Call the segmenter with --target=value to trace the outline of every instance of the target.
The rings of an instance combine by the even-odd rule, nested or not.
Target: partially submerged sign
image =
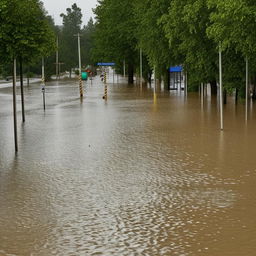
[[[82,80],[87,80],[88,78],[88,73],[86,72],[82,72],[81,75]]]
[[[182,72],[183,71],[183,67],[181,66],[172,66],[174,67],[170,67],[170,72]]]
[[[98,66],[114,66],[117,65],[113,62],[105,62],[107,63],[101,62],[103,63],[97,63]]]

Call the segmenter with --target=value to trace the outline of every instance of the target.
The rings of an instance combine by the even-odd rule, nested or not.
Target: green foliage
[[[133,9],[133,1],[103,0],[104,1],[99,1],[99,5],[94,11],[96,15],[96,30],[94,36],[94,48],[92,54],[93,59],[95,62],[104,61],[108,62],[111,61],[115,61],[120,68],[124,59],[128,65],[128,72],[130,70],[132,74],[133,66],[137,64],[139,59],[139,52],[137,46],[136,34],[134,33],[136,26]]]
[[[64,67],[66,70],[70,70],[75,67],[78,67],[78,41],[77,37],[78,33],[81,33],[82,15],[81,9],[75,4],[73,4],[71,8],[67,8],[66,10],[66,14],[61,14],[62,19],[63,17],[63,26],[60,34],[59,35],[60,49],[59,47],[60,53],[60,57],[61,59],[64,63]]]
[[[86,26],[84,26],[81,32],[81,50],[82,62],[82,66],[86,66],[89,64],[93,64],[93,60],[91,58],[91,53],[93,46],[93,35],[95,31],[95,25],[93,19],[91,18],[88,22]]]
[[[41,3],[37,0],[1,0],[0,9],[0,55],[2,60],[9,61],[13,58],[22,57],[25,61],[29,62],[41,56],[48,56],[54,49],[54,35],[49,25],[45,12]]]

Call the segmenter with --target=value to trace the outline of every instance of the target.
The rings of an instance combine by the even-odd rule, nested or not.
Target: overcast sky
[[[54,18],[55,22],[58,26],[62,24],[62,20],[60,16],[61,13],[66,13],[66,8],[68,8],[72,6],[75,2],[78,6],[78,7],[82,9],[83,19],[83,24],[86,24],[90,17],[94,17],[92,10],[92,8],[95,8],[97,4],[97,0],[41,0],[44,4],[45,9],[47,10],[50,15]]]

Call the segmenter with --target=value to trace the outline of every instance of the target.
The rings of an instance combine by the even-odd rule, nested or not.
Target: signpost
[[[170,86],[170,89],[176,90],[179,89],[175,87],[176,82],[177,78],[176,80],[178,74],[181,76],[179,77],[180,83],[180,89],[182,89],[181,87],[181,83],[182,77],[183,67],[181,66],[174,66],[169,68],[170,73],[174,73],[174,87],[172,89]]]
[[[100,62],[96,64],[98,65],[96,66],[114,66],[117,65],[113,62],[109,62],[103,63],[105,62]]]

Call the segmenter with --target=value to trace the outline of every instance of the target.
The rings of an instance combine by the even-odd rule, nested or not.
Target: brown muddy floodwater
[[[152,88],[142,88],[120,84],[110,84],[108,102],[102,100],[104,88],[99,80],[95,79],[92,84],[87,85],[85,100],[80,102],[77,84],[73,81],[54,83],[48,85],[46,94],[47,110],[43,113],[40,87],[35,85],[26,88],[26,123],[21,125],[20,102],[18,100],[18,114],[19,154],[14,156],[11,89],[0,89],[0,256],[78,256],[82,255],[123,256],[144,255],[155,256],[256,256],[256,109],[251,103],[248,123],[245,125],[244,104],[235,106],[230,98],[225,110],[225,132],[220,132],[216,98],[205,98],[203,105],[198,94],[191,93],[186,100],[182,92],[168,92],[158,89],[155,97]]]

